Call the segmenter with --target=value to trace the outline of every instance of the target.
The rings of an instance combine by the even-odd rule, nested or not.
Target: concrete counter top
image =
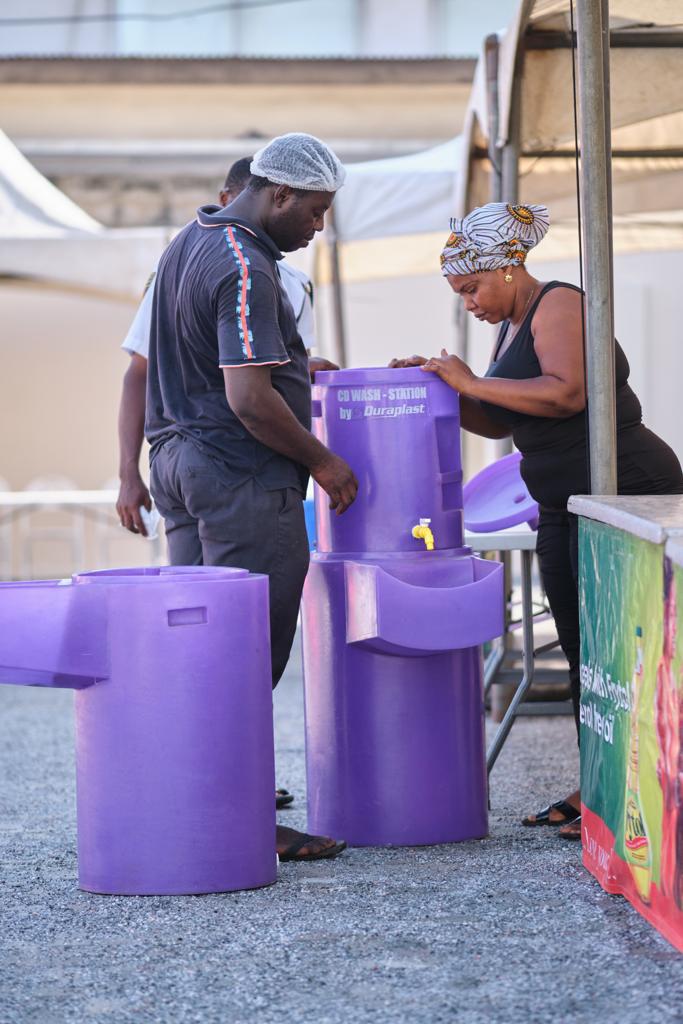
[[[677,530],[670,533],[666,541],[665,548],[665,554],[675,563],[683,567],[683,530]]]
[[[578,515],[598,521],[625,531],[650,542],[662,544],[679,534],[683,552],[683,495],[650,495],[624,496],[576,495],[569,498],[568,510]]]

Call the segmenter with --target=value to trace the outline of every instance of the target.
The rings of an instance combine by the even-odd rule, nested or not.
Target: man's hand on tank
[[[150,493],[144,482],[138,473],[122,479],[116,504],[116,509],[122,526],[131,532],[146,536],[147,532],[139,512],[140,506],[144,506],[147,510],[151,510],[152,504]]]
[[[420,366],[424,365],[427,361],[426,357],[419,355],[413,355],[409,357],[399,358],[393,358],[389,364],[389,368],[404,368]]]
[[[329,507],[339,515],[343,513],[352,504],[356,497],[358,489],[358,482],[350,466],[341,458],[330,451],[320,462],[311,467],[311,474],[320,487],[327,493],[330,499]]]
[[[315,357],[309,357],[309,369],[311,380],[314,381],[315,373],[321,371],[334,371],[339,370],[339,366],[328,360],[321,357],[313,356]]]
[[[424,371],[435,373],[450,386],[463,395],[467,395],[472,383],[477,379],[467,364],[456,355],[449,354],[445,349],[441,349],[441,358],[433,357],[426,361],[422,367]]]

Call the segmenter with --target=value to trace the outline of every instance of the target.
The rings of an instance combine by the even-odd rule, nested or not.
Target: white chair
[[[120,539],[121,529],[116,512],[114,503],[112,502],[111,508],[98,507],[94,513],[94,548],[97,568],[111,568],[111,546]],[[113,476],[102,483],[101,490],[118,492],[119,486],[119,479]]]
[[[63,557],[56,559],[46,557],[40,563],[39,576],[64,576],[84,569],[85,516],[83,510],[75,506],[68,508],[59,508],[59,492],[78,491],[76,484],[67,477],[59,475],[48,475],[35,478],[25,487],[25,491],[48,492],[50,496],[49,500],[42,500],[34,507],[29,509],[17,520],[21,554],[21,578],[34,579],[35,549],[39,544],[44,557],[48,549],[52,552],[59,548],[68,550],[68,561]]]
[[[4,580],[10,580],[12,573],[12,519],[8,509],[2,511],[2,522],[0,522],[0,578]],[[0,477],[0,491],[11,491],[9,484],[4,478]]]

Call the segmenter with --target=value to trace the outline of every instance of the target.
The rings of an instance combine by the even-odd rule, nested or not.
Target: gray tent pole
[[[497,200],[516,205],[519,201],[519,166],[521,131],[521,90],[524,55],[522,46],[517,53],[512,89],[508,126],[507,141],[502,150],[498,150],[500,161],[500,191]],[[514,446],[510,435],[496,442],[497,457],[501,457],[512,453]]]
[[[611,150],[607,134],[609,93],[609,63],[605,59],[604,34],[610,32],[606,0],[577,0],[577,38],[580,109],[581,191],[586,297],[586,365],[591,485],[593,494],[617,494],[614,338],[611,284],[612,240],[611,231]]]
[[[521,124],[521,89],[523,57],[520,53],[517,58],[512,88],[510,112],[508,127],[508,139],[502,150],[501,161],[501,201],[515,205],[519,200],[519,167]]]
[[[501,166],[501,153],[498,146],[499,122],[499,92],[498,85],[499,63],[499,42],[497,34],[493,33],[487,36],[485,41],[487,107],[488,113],[488,144],[489,160],[491,165],[489,199],[493,202],[501,201],[502,189]]]
[[[614,337],[614,298],[615,294],[614,285],[613,229],[612,160],[611,133],[611,96],[609,72],[610,66],[609,0],[601,0],[602,4],[603,31],[602,35],[603,43],[603,62],[608,74],[605,80],[605,139],[606,151],[609,156],[607,168],[608,178],[608,206],[610,278],[611,316],[611,336]]]
[[[340,367],[344,368],[347,364],[346,339],[343,303],[343,289],[340,266],[339,253],[339,245],[334,208],[332,204],[327,213],[327,236],[330,249],[331,275],[333,316],[335,343],[335,357]]]
[[[521,147],[521,124],[522,84],[525,54],[524,36],[534,4],[534,0],[522,0],[522,9],[520,17],[520,36],[515,60],[506,143],[502,150],[501,161],[501,175],[502,201],[514,204],[519,203],[519,162]]]

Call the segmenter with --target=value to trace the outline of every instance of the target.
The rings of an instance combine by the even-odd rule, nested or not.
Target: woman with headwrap
[[[442,350],[440,358],[396,360],[391,365],[422,365],[425,371],[434,372],[460,393],[462,427],[485,437],[500,438],[511,435],[522,455],[521,472],[530,492],[540,505],[537,551],[542,580],[569,668],[572,699],[578,732],[580,647],[578,596],[578,522],[566,509],[569,495],[589,492],[586,401],[582,333],[582,294],[579,288],[561,281],[540,282],[525,269],[526,254],[543,239],[550,223],[546,207],[490,203],[451,223],[451,231],[441,255],[441,269],[453,291],[462,298],[466,309],[478,320],[501,325],[487,372],[480,378],[461,359]],[[629,366],[622,348],[615,342],[618,493],[623,494],[683,493],[683,474],[675,452],[642,424],[640,402],[628,384]],[[580,795],[579,790],[522,820],[525,825],[559,825],[562,836],[580,838]]]

